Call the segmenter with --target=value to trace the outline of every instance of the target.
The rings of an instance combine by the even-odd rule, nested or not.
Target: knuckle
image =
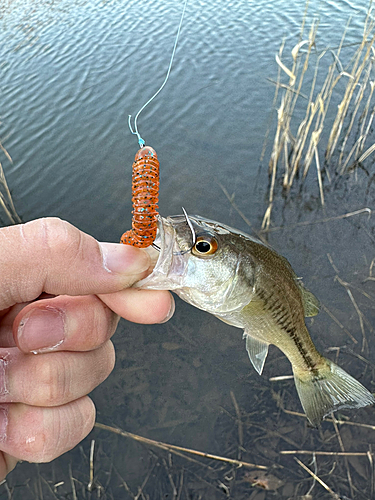
[[[98,348],[94,350],[84,354],[86,358],[86,373],[90,373],[86,378],[86,384],[80,394],[87,394],[97,387],[99,385],[109,376],[113,369],[115,364],[115,352],[113,344],[109,339],[108,341]]]
[[[118,315],[117,315],[96,296],[92,296],[92,301],[90,309],[90,317],[88,320],[89,328],[86,330],[90,332],[89,341],[90,339],[91,348],[97,348],[103,345],[115,332],[119,319]]]
[[[43,219],[40,219],[40,221],[44,243],[51,253],[59,252],[62,248],[65,252],[70,249],[74,250],[75,248],[80,246],[80,231],[76,229],[69,223],[58,218],[47,218]]]
[[[38,462],[49,462],[57,457],[73,448],[78,443],[92,430],[95,422],[95,408],[90,398],[85,397],[70,404],[61,407],[49,409],[49,415],[47,429],[38,434],[33,442],[34,444],[32,451],[33,455],[33,461]]]
[[[95,408],[90,398],[84,397],[69,404],[51,408],[39,408],[34,406],[20,405],[16,417],[11,418],[10,435],[10,440],[12,448],[12,455],[18,459],[37,463],[48,462],[73,448],[78,443],[91,431],[95,421]]]
[[[67,383],[67,372],[68,368],[65,366],[61,366],[61,359],[59,359],[55,356],[52,363],[50,358],[45,359],[41,356],[40,362],[36,364],[35,380],[38,381],[35,388],[35,393],[32,398],[33,399],[32,403],[38,405],[47,406],[53,406],[64,403],[69,398]]]
[[[35,246],[35,236],[37,233],[43,249],[46,254],[53,258],[60,254],[64,256],[64,260],[75,259],[82,246],[82,233],[76,228],[68,222],[56,217],[38,219],[24,225],[22,229],[23,239],[29,244]]]
[[[4,285],[0,291],[0,299],[3,304],[13,304],[17,302],[25,302],[40,295],[45,288],[55,282],[55,276],[59,277],[75,260],[82,245],[83,233],[69,223],[58,218],[42,218],[15,226],[6,231],[0,231],[0,271]],[[51,277],[51,269],[55,272]]]
[[[45,247],[51,247],[56,239],[60,240],[65,237],[66,229],[68,223],[56,217],[44,218],[37,219],[20,226],[21,236],[26,243],[34,244],[35,234],[37,234]]]

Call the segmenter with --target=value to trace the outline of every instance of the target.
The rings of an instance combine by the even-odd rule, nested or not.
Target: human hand
[[[143,277],[150,264],[148,255],[143,251],[130,246],[110,243],[99,244],[95,239],[61,219],[48,218],[0,229],[0,480],[14,468],[18,460],[34,462],[47,462],[70,450],[89,433],[95,422],[95,408],[87,394],[105,379],[114,368],[114,344],[109,340],[116,328],[119,315],[131,321],[142,323],[159,323],[167,320],[173,313],[173,300],[169,292],[127,288]]]

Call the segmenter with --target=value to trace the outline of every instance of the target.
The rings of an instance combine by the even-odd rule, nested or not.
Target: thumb
[[[80,295],[113,293],[129,286],[143,277],[150,264],[149,256],[142,250],[126,245],[110,243],[100,243],[67,222],[56,218],[46,218],[19,225],[0,229],[0,311],[17,303],[32,301],[43,292],[56,295]]]

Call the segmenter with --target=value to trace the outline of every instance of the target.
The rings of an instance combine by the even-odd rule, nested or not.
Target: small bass
[[[358,408],[375,403],[375,398],[364,386],[334,363],[321,355],[315,348],[305,324],[305,317],[317,315],[320,305],[313,294],[306,289],[286,259],[257,239],[222,224],[197,216],[185,215],[158,219],[158,233],[155,245],[159,250],[152,273],[135,285],[140,288],[172,290],[184,300],[194,306],[210,313],[226,323],[243,329],[247,352],[256,371],[261,375],[270,344],[277,346],[288,358],[292,366],[296,388],[306,415],[312,425],[317,426],[324,417],[336,410],[347,408]]]

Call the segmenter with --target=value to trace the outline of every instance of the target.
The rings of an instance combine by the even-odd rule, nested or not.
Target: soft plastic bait
[[[143,248],[150,246],[156,238],[157,226],[159,183],[159,163],[156,152],[152,147],[144,146],[136,154],[132,169],[132,201],[133,205],[132,218],[132,229],[124,233],[121,238],[121,243]]]

